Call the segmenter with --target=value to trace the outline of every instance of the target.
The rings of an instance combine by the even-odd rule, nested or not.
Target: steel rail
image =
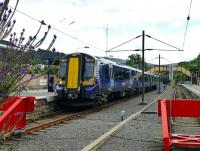
[[[49,117],[50,117],[62,114],[64,113],[62,109],[61,111],[56,111],[49,113],[38,115],[36,117],[36,114],[35,116],[33,112],[33,115],[29,115],[26,120],[26,122],[30,123],[34,121],[35,121]]]
[[[33,133],[34,132],[47,128],[53,126],[64,123],[68,121],[73,120],[78,118],[82,118],[81,117],[90,113],[98,111],[107,107],[109,107],[119,102],[117,102],[117,101],[115,102],[111,102],[104,105],[103,106],[92,109],[91,109],[84,111],[80,112],[70,115],[65,115],[67,116],[54,120],[50,120],[52,121],[41,124],[38,125],[30,128],[28,128],[20,135],[22,136]]]
[[[24,133],[23,131],[21,134],[22,138],[24,135],[30,134],[37,131],[53,126],[64,123],[71,120],[77,119],[83,117],[83,116],[88,114],[91,113],[98,111],[111,106],[115,104],[117,104],[120,102],[117,100],[115,101],[109,102],[98,107],[84,111],[80,112],[70,115],[69,114],[61,118],[52,120],[50,122],[42,123],[44,124],[39,124],[37,125],[26,129]],[[120,100],[121,103],[125,101],[121,101],[122,100],[126,100],[130,98],[125,98]],[[48,117],[47,120],[49,120]],[[54,117],[56,117],[55,115]]]

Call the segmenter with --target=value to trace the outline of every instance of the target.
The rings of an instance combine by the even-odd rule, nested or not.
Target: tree
[[[125,64],[132,67],[137,68],[141,68],[142,66],[142,59],[140,55],[138,54],[130,54],[132,55],[128,56],[128,59],[127,59]],[[145,65],[145,70],[147,66],[146,61],[144,67]]]
[[[198,57],[190,61],[186,62],[187,61],[178,63],[179,66],[183,66],[184,67],[191,72],[194,73],[198,71],[200,71],[200,54],[197,56]]]

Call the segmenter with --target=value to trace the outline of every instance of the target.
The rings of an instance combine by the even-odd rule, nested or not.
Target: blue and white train
[[[89,55],[84,53],[73,53],[69,54],[65,57],[66,58],[61,60],[60,65],[60,69],[58,81],[56,88],[56,92],[61,101],[61,103],[67,106],[84,106],[88,105],[101,104],[112,98],[117,97],[129,95],[130,96],[136,93],[141,92],[142,84],[142,71],[128,66],[118,64],[109,60],[102,58],[94,56]],[[144,85],[146,91],[151,90],[156,88],[158,77],[157,75],[149,74],[145,72],[145,78]]]

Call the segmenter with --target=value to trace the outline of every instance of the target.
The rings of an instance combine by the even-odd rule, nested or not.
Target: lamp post
[[[80,49],[87,48],[85,49],[91,48],[89,46],[86,46],[82,47],[76,48],[76,52],[77,54],[77,50]]]

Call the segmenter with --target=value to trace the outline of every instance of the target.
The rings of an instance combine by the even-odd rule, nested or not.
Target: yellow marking
[[[79,67],[79,58],[70,58],[69,60],[68,71],[68,75],[67,88],[78,88],[78,83]]]
[[[95,85],[94,78],[91,78],[91,79],[83,81],[82,85],[84,86]]]

